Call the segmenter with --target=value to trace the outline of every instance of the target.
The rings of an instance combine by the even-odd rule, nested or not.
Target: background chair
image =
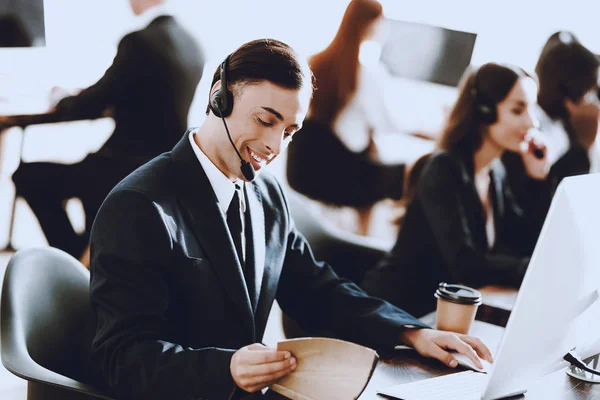
[[[89,310],[89,271],[74,258],[60,250],[48,247],[44,248],[32,248],[19,251],[11,258],[6,271],[2,289],[1,304],[1,355],[4,366],[12,373],[28,381],[28,400],[47,399],[111,399],[92,387],[79,381],[83,368],[81,357],[83,346],[85,324]]]

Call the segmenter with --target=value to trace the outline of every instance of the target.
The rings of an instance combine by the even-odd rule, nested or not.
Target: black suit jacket
[[[205,61],[202,51],[193,37],[171,16],[161,16],[152,21],[146,28],[126,35],[120,42],[113,63],[99,81],[76,96],[65,98],[57,106],[57,112],[67,118],[96,118],[108,109],[112,109],[112,115],[115,121],[115,131],[99,152],[103,156],[132,162],[138,166],[173,147],[187,127],[188,112],[203,71]]]
[[[410,315],[378,299],[368,297],[352,282],[339,279],[328,265],[315,261],[307,242],[294,226],[285,197],[279,184],[265,173],[247,187],[254,268],[258,299],[256,309],[252,309],[245,282],[224,217],[208,179],[194,154],[186,134],[173,150],[156,158],[138,169],[116,186],[106,199],[95,220],[91,238],[91,298],[94,333],[91,357],[92,373],[120,397],[187,399],[192,398],[220,399],[229,397],[235,388],[229,369],[232,355],[239,348],[261,340],[273,302],[276,298],[282,309],[307,329],[332,332],[339,337],[383,351],[392,351],[404,324],[424,326]]]
[[[475,186],[472,166],[466,164],[460,154],[449,152],[438,152],[431,157],[420,178],[416,196],[408,207],[396,244],[381,263],[367,273],[362,286],[369,294],[383,298],[415,315],[422,315],[435,310],[436,300],[433,295],[440,282],[461,283],[474,287],[492,284],[518,287],[523,277],[551,199],[552,182],[529,180],[530,201],[524,205],[518,203],[507,182],[503,164],[499,160],[493,163],[491,171],[490,196],[493,208],[496,237],[494,246],[489,249],[485,225],[485,214]]]

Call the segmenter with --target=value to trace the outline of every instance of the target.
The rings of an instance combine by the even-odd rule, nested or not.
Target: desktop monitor
[[[45,34],[44,11],[43,0],[2,0],[0,3],[0,47],[32,47],[45,46]]]
[[[499,348],[483,399],[489,400],[522,393],[538,378],[545,374],[566,366],[563,356],[574,348],[584,350],[585,346],[598,341],[600,332],[589,328],[589,321],[600,318],[598,291],[600,287],[600,249],[598,238],[600,233],[600,174],[564,178],[558,188],[534,251]],[[585,357],[593,354],[580,354]]]
[[[381,61],[393,76],[409,79],[425,81],[454,87],[458,86],[462,75],[470,64],[472,54],[477,34],[448,29],[424,24],[390,19],[386,19],[387,31],[386,38],[381,50]]]
[[[558,188],[528,267],[491,370],[487,375],[467,371],[384,389],[380,393],[396,398],[430,398],[431,392],[444,393],[445,398],[463,398],[466,387],[469,391],[470,399],[495,400],[523,394],[541,376],[568,366],[564,356],[574,349],[582,359],[600,352],[600,333],[595,328],[600,317],[600,304],[598,291],[600,287],[600,247],[598,241],[600,220],[600,174],[565,178]]]

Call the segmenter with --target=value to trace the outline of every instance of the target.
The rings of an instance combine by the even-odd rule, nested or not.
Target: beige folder
[[[279,342],[277,349],[290,351],[297,360],[297,368],[291,373],[283,377],[271,385],[270,389],[283,395],[293,400],[344,400],[357,399],[367,385],[379,358],[374,350],[352,343],[340,340],[325,338],[300,338]]]

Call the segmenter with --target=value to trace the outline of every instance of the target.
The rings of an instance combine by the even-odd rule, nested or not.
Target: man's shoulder
[[[279,208],[284,205],[284,194],[282,185],[274,175],[266,171],[262,171],[260,175],[254,180],[252,184],[260,193],[264,204]]]
[[[164,197],[167,193],[173,193],[174,176],[175,176],[172,166],[172,162],[170,157],[170,153],[163,153],[139,167],[131,173],[115,186],[111,193],[131,191],[145,194],[152,199],[156,199]]]
[[[178,22],[176,18],[170,15],[161,15],[156,18],[146,26],[136,31],[130,33],[129,35],[133,35],[137,39],[145,41],[152,41],[156,39],[156,36],[174,36],[172,35],[180,36],[184,35],[191,38],[191,34]]]
[[[164,23],[157,23],[164,18],[168,18],[173,21],[167,21],[171,25],[178,25],[175,21],[173,17],[167,16],[160,16],[153,20],[146,26],[136,30],[134,30],[126,34],[121,38],[119,44],[119,48],[134,43],[138,45],[144,42],[150,42],[147,44],[151,44],[154,35],[158,32],[166,32],[169,30],[165,28]]]
[[[281,185],[277,178],[271,173],[267,171],[261,171],[260,175],[252,182],[259,188],[261,192],[268,192],[272,191],[281,192]]]
[[[164,15],[158,17],[145,27],[139,30],[132,32],[125,36],[122,40],[132,43],[150,53],[169,54],[174,52],[182,54],[181,58],[186,60],[197,59],[197,63],[204,63],[204,51],[192,34],[172,16]]]

